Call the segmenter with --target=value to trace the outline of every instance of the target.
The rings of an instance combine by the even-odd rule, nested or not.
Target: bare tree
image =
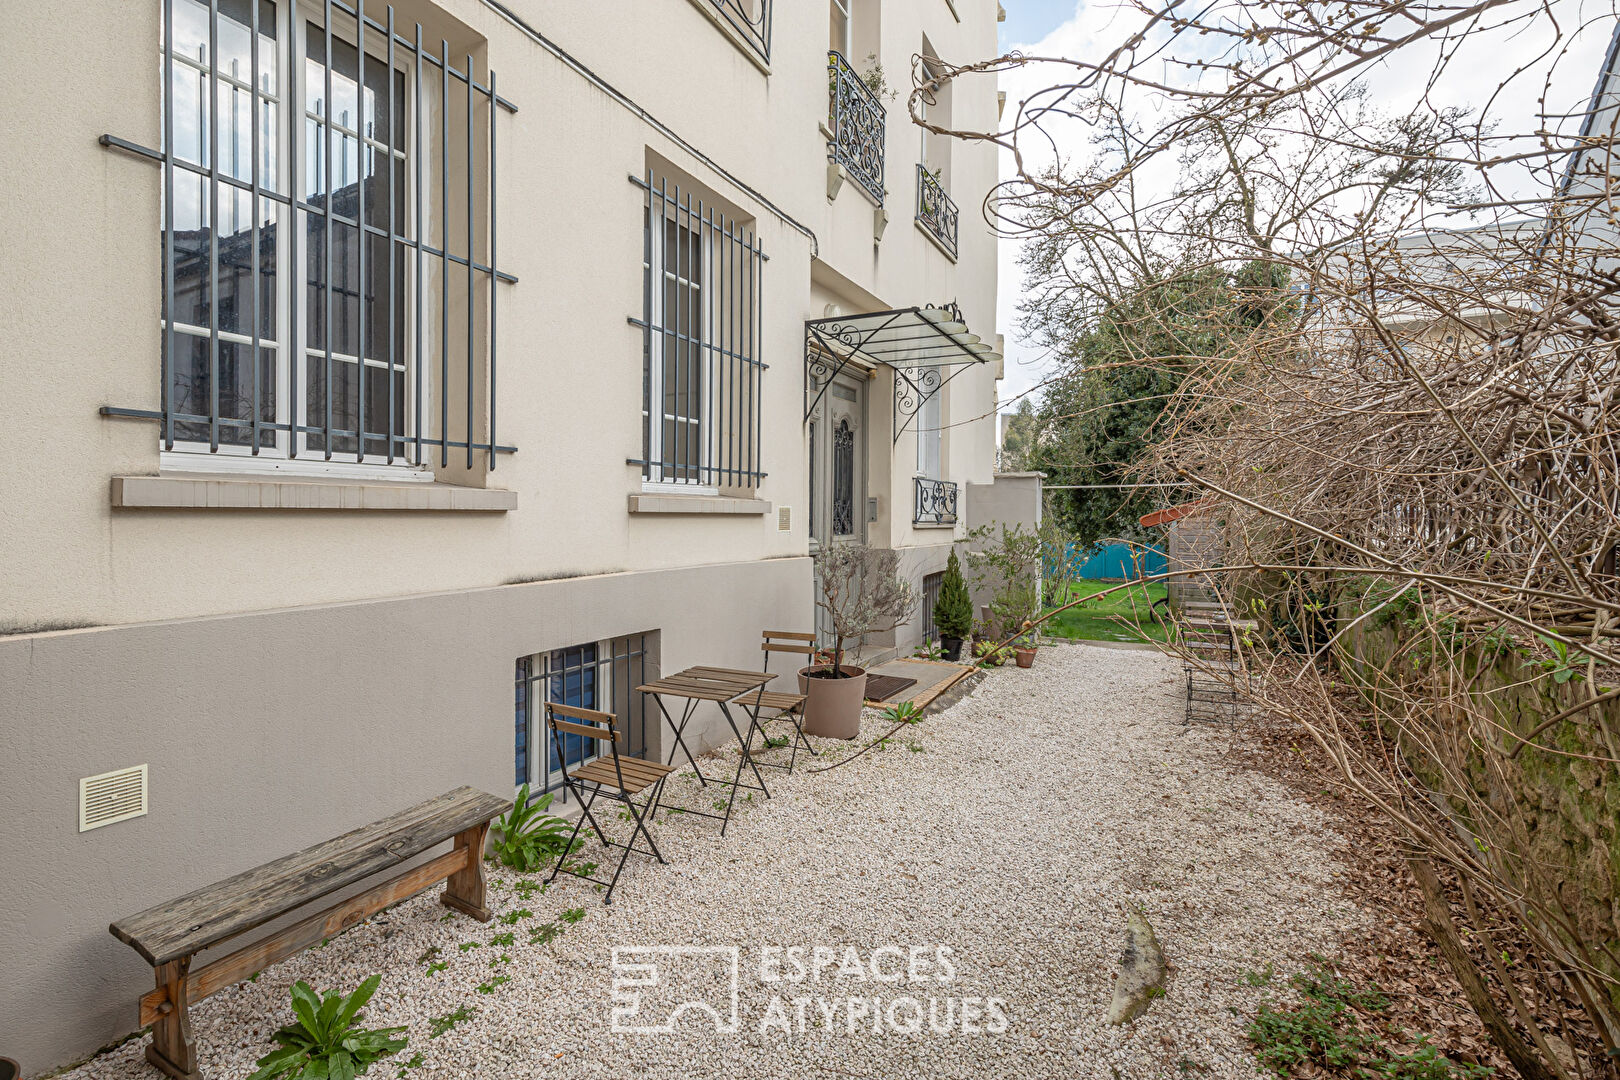
[[[1099,311],[1139,313],[1145,341],[1164,329],[1162,306],[1133,302],[1171,275],[1263,264],[1267,286],[1292,300],[1279,314],[1193,340],[1183,355],[1123,356],[1112,363],[1175,366],[1183,373],[1154,451],[1137,465],[1144,478],[1192,484],[1224,522],[1226,560],[1212,580],[1220,605],[1261,625],[1239,684],[1260,709],[1310,735],[1353,789],[1400,831],[1427,902],[1426,923],[1500,1051],[1528,1079],[1613,1076],[1620,1051],[1620,774],[1620,485],[1620,230],[1615,226],[1614,141],[1620,83],[1592,66],[1578,95],[1561,90],[1570,56],[1617,31],[1612,7],[1519,0],[1457,3],[1138,0],[1122,9],[1119,45],[1098,58],[1004,56],[936,71],[912,92],[913,120],[939,133],[917,107],[945,81],[1039,66],[1054,73],[996,132],[945,131],[1007,148],[1017,172],[984,207],[998,229],[1028,239],[1026,312],[1043,342],[1058,348],[1096,324]],[[1444,100],[1452,81],[1485,69],[1493,74],[1467,108]],[[1510,972],[1492,912],[1504,915],[1530,950]],[[1410,89],[1394,106],[1377,107],[1367,88],[1400,78]],[[1548,835],[1573,819],[1584,833],[1562,843]]]

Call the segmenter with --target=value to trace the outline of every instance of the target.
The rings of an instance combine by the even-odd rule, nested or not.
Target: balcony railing
[[[957,519],[958,485],[952,481],[935,480],[919,477],[914,479],[914,525],[938,525],[955,524]]]
[[[766,64],[770,62],[771,20],[772,0],[708,0],[717,12],[758,55]]]
[[[880,207],[884,200],[885,110],[881,101],[839,52],[830,51],[828,64],[830,105],[829,124],[833,136],[828,145],[829,161],[840,164]]]
[[[935,175],[929,172],[925,165],[919,164],[917,168],[917,197],[916,220],[943,248],[953,261],[957,256],[957,244],[959,211]]]

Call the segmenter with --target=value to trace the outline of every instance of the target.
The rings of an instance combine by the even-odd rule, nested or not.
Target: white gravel
[[[1367,919],[1336,888],[1338,839],[1320,814],[1265,778],[1224,761],[1225,732],[1182,725],[1180,664],[1154,653],[1063,646],[1043,648],[1033,669],[997,669],[969,697],[851,765],[824,774],[767,772],[773,798],[742,803],[724,840],[715,821],[662,816],[654,832],[670,866],[634,856],[609,908],[588,885],[564,877],[544,895],[517,896],[512,873],[495,869],[492,906],[516,921],[483,925],[448,913],[427,893],[194,1008],[194,1027],[205,1077],[244,1078],[287,1013],[287,988],[300,977],[320,988],[352,987],[373,971],[385,977],[367,1018],[373,1026],[409,1024],[411,1047],[369,1074],[392,1079],[419,1052],[410,1079],[540,1077],[1035,1077],[1120,1079],[1257,1076],[1241,1030],[1263,993],[1243,981],[1245,971],[1296,969],[1310,951],[1332,952]],[[687,1012],[675,1033],[623,1034],[612,1031],[612,948],[689,945],[740,948],[738,1031],[718,1034],[708,1016]],[[856,979],[853,968],[826,967],[819,984],[761,982],[765,946],[834,946],[837,961],[870,963],[875,949],[917,947],[924,962],[946,946],[955,977],[914,983]],[[1173,968],[1167,995],[1126,1029],[1104,1024],[1128,906],[1143,907]],[[963,1033],[959,1010],[950,1034],[904,1032],[917,1011],[903,1003],[878,1034],[860,1008],[850,1033],[848,998],[915,998],[938,1019],[964,999],[1000,999],[1007,1030],[996,1032],[995,1005],[980,1005],[979,1033]],[[660,994],[695,987],[725,1008],[729,981],[724,955],[666,962],[673,984],[647,992],[643,1016],[675,1003]],[[135,1039],[66,1074],[74,1080],[150,1080]],[[532,930],[574,907],[585,915],[549,942],[528,945]],[[429,1021],[465,1005],[472,1018],[434,1039]],[[684,783],[671,796],[694,807],[714,797]],[[448,967],[432,975],[418,958],[435,946]],[[876,958],[885,975],[910,962],[889,951]],[[861,744],[819,742],[835,761]],[[801,1032],[792,998],[810,998]],[[515,935],[509,948],[488,943],[505,930]],[[511,982],[478,992],[496,974]]]

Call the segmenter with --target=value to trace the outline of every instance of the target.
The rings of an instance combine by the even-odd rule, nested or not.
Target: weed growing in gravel
[[[430,1037],[436,1039],[472,1017],[474,1010],[469,1005],[461,1005],[452,1012],[441,1016],[430,1018]]]
[[[919,753],[924,752],[926,748],[921,744],[916,742],[908,741],[905,745],[907,750],[914,753]]]
[[[533,913],[530,909],[524,908],[519,908],[501,915],[498,917],[500,922],[509,926],[514,925],[522,919],[532,917]]]
[[[448,961],[440,960],[429,963],[426,968],[426,972],[431,976],[448,968]]]
[[[546,887],[545,883],[525,878],[514,883],[513,890],[518,896],[520,900],[526,901],[533,898],[535,894],[544,892]]]
[[[570,821],[545,813],[555,795],[549,792],[529,801],[529,785],[525,784],[518,791],[512,809],[492,824],[496,834],[493,850],[502,864],[520,872],[537,870],[569,852]]]
[[[1384,1040],[1389,1037],[1404,1040],[1404,1034],[1384,1022],[1380,1016],[1388,1007],[1388,999],[1375,987],[1362,989],[1323,966],[1315,966],[1292,978],[1290,984],[1304,999],[1296,1006],[1275,1009],[1265,1001],[1247,1031],[1259,1063],[1279,1077],[1288,1077],[1299,1067],[1314,1064],[1343,1072],[1360,1080],[1482,1080],[1495,1074],[1491,1068],[1451,1061],[1431,1046],[1427,1036],[1418,1036],[1413,1053],[1392,1055]],[[1248,972],[1245,977],[1251,986],[1268,985],[1273,972],[1270,964],[1263,973]]]
[[[562,932],[562,928],[555,920],[530,929],[529,945],[547,944]]]
[[[474,948],[482,947],[482,942],[473,941],[471,942],[465,942],[458,945],[458,949],[464,953]]]
[[[570,924],[576,924],[584,919],[585,915],[585,909],[576,907],[565,910],[561,915],[562,920]]]
[[[500,986],[511,981],[511,977],[506,975],[498,975],[487,982],[481,984],[475,988],[478,993],[485,995],[491,994]]]
[[[420,955],[416,961],[419,964],[425,964],[435,959],[441,955],[441,949],[437,946],[431,946]]]
[[[511,959],[509,955],[504,953],[490,961],[490,967],[497,967],[504,964],[511,964]]]
[[[1250,987],[1258,988],[1270,985],[1275,973],[1274,965],[1268,962],[1262,971],[1247,970],[1243,973],[1242,979]]]
[[[397,1076],[401,1078],[405,1077],[409,1070],[421,1067],[425,1063],[421,1052],[416,1052],[399,1070]]]
[[[490,942],[491,946],[507,947],[512,946],[514,939],[514,933],[510,931],[506,931],[495,935],[491,937]]]
[[[296,1020],[273,1033],[279,1048],[257,1060],[257,1069],[249,1080],[289,1080],[300,1077],[352,1076],[365,1072],[372,1063],[406,1047],[408,1039],[394,1037],[407,1029],[401,1026],[368,1030],[360,1027],[360,1009],[370,1001],[380,984],[381,976],[372,974],[350,995],[334,990],[318,996],[305,981],[297,981],[291,991],[292,1007]]]

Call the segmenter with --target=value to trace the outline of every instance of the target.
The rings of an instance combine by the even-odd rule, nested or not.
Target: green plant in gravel
[[[1418,1036],[1413,1053],[1392,1055],[1384,1042],[1386,1036],[1400,1036],[1381,1019],[1390,1002],[1375,986],[1364,990],[1328,969],[1318,958],[1318,965],[1292,978],[1289,983],[1303,998],[1297,1006],[1277,1008],[1264,1001],[1247,1031],[1259,1064],[1281,1078],[1292,1075],[1303,1066],[1321,1066],[1357,1080],[1484,1080],[1495,1073],[1491,1068],[1452,1061],[1437,1051],[1425,1036]],[[1270,965],[1261,977],[1270,982]],[[1245,976],[1255,986],[1256,972]]]
[[[1270,985],[1275,973],[1274,965],[1268,962],[1262,971],[1249,970],[1244,972],[1242,977],[1244,982],[1251,987],[1258,988]]]
[[[426,967],[426,973],[430,976],[447,969],[448,965],[448,961],[438,960],[429,963]]]
[[[950,553],[933,610],[935,626],[941,637],[964,639],[972,633],[973,615],[972,602],[954,546]]]
[[[511,981],[511,977],[506,975],[497,975],[487,982],[481,984],[474,989],[480,994],[487,995],[491,994],[502,985]]]
[[[895,704],[884,709],[881,714],[883,720],[891,724],[913,724],[920,723],[923,717],[921,710],[912,702],[907,701]]]
[[[561,934],[562,928],[557,922],[552,921],[530,929],[529,945],[547,944]]]
[[[510,931],[506,931],[492,936],[489,943],[494,946],[507,947],[513,944],[514,938],[514,933]]]
[[[406,1028],[362,1029],[360,1009],[372,998],[380,984],[380,975],[371,975],[350,995],[333,990],[319,997],[305,981],[297,981],[290,992],[295,1021],[273,1033],[281,1048],[259,1059],[251,1080],[349,1080],[367,1072],[372,1063],[407,1046],[407,1039],[393,1037]]]
[[[525,878],[514,883],[513,890],[518,896],[520,900],[528,900],[538,893],[543,893],[546,887],[545,883]]]
[[[576,907],[565,910],[561,915],[562,920],[570,924],[576,924],[584,919],[585,915],[585,909]]]
[[[450,1013],[440,1016],[430,1018],[430,1038],[438,1038],[472,1017],[474,1009],[467,1005],[462,1005]]]
[[[532,917],[533,913],[532,910],[525,908],[520,908],[503,914],[498,917],[499,921],[505,925],[512,926],[522,919]]]
[[[497,834],[493,847],[495,853],[501,863],[520,872],[529,872],[543,868],[569,852],[568,839],[573,827],[570,822],[546,812],[554,797],[554,793],[545,793],[530,801],[529,785],[525,784],[518,791],[511,810],[492,824]]]

